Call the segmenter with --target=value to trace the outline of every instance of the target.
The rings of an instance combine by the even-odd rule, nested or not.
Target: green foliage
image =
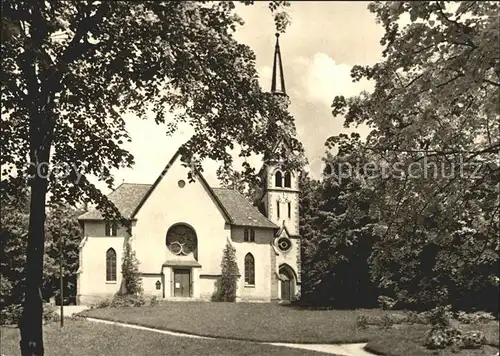
[[[143,291],[141,275],[139,269],[139,262],[136,256],[135,252],[132,248],[130,241],[126,240],[124,247],[124,251],[122,261],[122,280],[123,294],[136,296],[141,295]]]
[[[19,304],[8,304],[10,305],[5,305],[1,307],[0,314],[0,325],[17,325],[19,322],[21,316],[22,310],[22,306]]]
[[[495,320],[495,315],[494,317],[491,313],[479,311],[479,312],[468,313],[466,312],[460,311],[455,314],[455,318],[461,323],[464,324],[478,324],[487,322]]]
[[[105,298],[105,299],[100,300],[97,302],[91,305],[90,306],[91,309],[97,308],[96,309],[102,308],[106,308],[111,306],[112,300],[113,299],[109,299]]]
[[[305,302],[326,305],[332,305],[343,308],[376,307],[378,292],[375,285],[371,283],[368,262],[375,239],[372,231],[375,220],[369,214],[372,189],[364,180],[359,171],[353,175],[343,174],[325,174],[321,182],[313,182],[306,176],[300,181],[301,189],[300,203],[301,211],[301,232],[303,248],[302,254],[303,286],[303,296]],[[359,136],[355,135],[341,138],[343,145],[335,156],[328,153],[324,160],[334,167],[340,166],[347,162],[355,162],[363,157],[358,156]]]
[[[374,91],[349,98],[335,97],[332,106],[334,116],[343,115],[346,128],[365,124],[372,130],[359,146],[357,156],[368,158],[380,168],[368,183],[372,191],[369,216],[376,220],[371,232],[377,236],[370,262],[372,276],[384,293],[411,308],[430,309],[438,305],[450,304],[455,308],[468,310],[476,308],[498,311],[500,208],[498,197],[500,174],[497,159],[500,148],[500,108],[498,100],[500,87],[500,47],[498,13],[499,3],[491,1],[447,3],[443,2],[387,2],[375,1],[368,6],[386,32],[381,42],[384,47],[383,60],[372,66],[355,66],[352,71],[353,80],[369,79],[375,82]],[[344,137],[338,135],[327,140],[328,147],[349,148]],[[387,168],[384,176],[382,167]]]
[[[151,306],[155,306],[159,305],[159,301],[157,297],[155,296],[154,296],[150,299],[149,304]]]
[[[83,236],[81,228],[77,220],[77,211],[64,206],[52,206],[48,212],[46,220],[46,235],[43,276],[44,280],[42,291],[43,298],[46,300],[59,294],[60,285],[59,276],[60,239],[63,239],[63,260],[64,292],[65,296],[76,296],[76,274],[79,262],[79,244]],[[23,298],[25,274],[24,267],[26,260],[26,248],[29,219],[28,214],[24,212],[23,207],[10,200],[2,202],[0,251],[1,277],[0,305],[20,304]]]
[[[213,301],[228,302],[236,302],[237,283],[239,276],[239,269],[236,260],[235,249],[228,241],[223,251],[223,255],[221,265],[221,274],[216,283],[216,289],[212,298]]]
[[[146,304],[146,300],[144,298],[142,294],[127,294],[123,295],[119,294],[116,294],[111,301],[109,305],[109,306],[114,308],[131,307],[138,307],[143,306]]]
[[[432,327],[428,334],[425,342],[425,346],[430,349],[442,349],[460,344],[462,334],[460,330],[452,326],[441,327]]]
[[[479,331],[469,331],[462,334],[460,342],[460,347],[464,349],[477,349],[481,348],[485,343],[486,345],[486,338],[483,332]]]
[[[3,307],[0,311],[0,325],[18,325],[21,318],[22,312],[22,304],[11,304]],[[43,319],[44,323],[50,322],[54,321],[59,320],[59,316],[56,312],[56,308],[48,303],[44,303],[43,308]]]
[[[362,329],[367,329],[368,327],[368,321],[366,316],[364,315],[358,315],[356,320],[356,324],[357,328]]]
[[[380,308],[384,310],[392,309],[396,303],[396,302],[397,301],[392,298],[385,296],[379,296],[377,299]]]

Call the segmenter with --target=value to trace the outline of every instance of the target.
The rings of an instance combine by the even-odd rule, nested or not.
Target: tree
[[[60,274],[59,270],[60,258],[60,244],[62,239],[63,249],[63,277],[64,295],[70,298],[76,297],[76,279],[79,266],[79,246],[83,237],[83,232],[78,220],[79,211],[67,206],[58,205],[51,208],[47,215],[45,231],[46,237],[44,266],[50,267],[50,273],[48,272],[49,268],[44,268],[44,289],[43,294],[45,298],[55,295],[60,295]]]
[[[335,156],[328,152],[324,159],[326,168],[321,182],[313,184],[306,182],[301,199],[301,210],[302,218],[301,235],[304,239],[303,266],[304,290],[303,294],[304,302],[346,308],[372,307],[376,305],[377,292],[370,280],[368,261],[375,241],[372,231],[375,221],[370,215],[370,202],[373,195],[373,187],[362,167],[366,158],[359,149],[361,142],[358,134],[346,135],[342,134],[337,139],[338,152]]]
[[[122,262],[123,290],[125,294],[134,295],[139,295],[143,293],[142,281],[139,270],[139,262],[134,251],[131,246],[130,241],[127,240],[124,247],[124,253]]]
[[[51,297],[59,294],[60,288],[59,270],[60,240],[63,239],[63,263],[64,291],[66,296],[73,296],[76,292],[76,275],[79,265],[79,245],[83,235],[77,219],[78,213],[72,208],[61,206],[53,206],[48,211],[45,229],[46,239],[43,272],[43,286],[41,290],[43,299],[47,300]],[[21,201],[9,200],[2,202],[0,252],[2,280],[5,284],[6,289],[2,291],[2,309],[9,306],[16,308],[21,306],[24,296],[25,280],[24,269],[26,261],[26,249],[29,219],[29,215],[25,207],[26,195],[22,194]]]
[[[234,2],[143,2],[19,1],[7,0],[2,2],[2,134],[0,143],[4,150],[0,162],[3,171],[2,192],[11,192],[29,176],[31,192],[26,272],[26,291],[21,328],[21,355],[43,355],[41,286],[44,254],[45,201],[50,189],[50,202],[92,202],[109,218],[127,225],[116,208],[86,177],[93,174],[113,187],[112,168],[130,167],[135,160],[122,146],[123,142],[130,140],[122,114],[130,112],[144,119],[151,113],[157,123],[165,123],[167,134],[171,134],[180,122],[187,122],[195,128],[195,135],[181,148],[183,159],[201,171],[200,161],[205,158],[222,160],[229,166],[232,158],[225,149],[237,141],[243,155],[268,150],[268,142],[275,142],[278,135],[287,135],[278,124],[294,121],[278,104],[274,96],[260,89],[255,68],[255,56],[248,46],[237,43],[231,35],[242,21],[234,12]],[[282,9],[287,1],[270,1],[270,8],[274,13],[278,31],[284,31],[288,20]]]
[[[388,170],[375,183],[376,194],[371,205],[371,214],[381,222],[377,228],[380,238],[371,261],[374,277],[381,287],[405,303],[430,306],[448,303],[481,286],[491,286],[489,295],[498,296],[498,241],[500,213],[499,193],[500,169],[496,162],[500,147],[500,108],[499,103],[500,75],[498,3],[490,1],[456,2],[381,2],[370,3],[369,8],[385,28],[385,34],[381,41],[384,48],[382,61],[373,66],[354,66],[352,76],[355,81],[363,78],[375,80],[375,91],[350,98],[336,97],[332,105],[334,115],[345,115],[345,127],[367,124],[372,129],[362,147]],[[468,266],[473,266],[473,280],[466,278]]]
[[[238,266],[236,260],[235,252],[235,248],[228,242],[225,247],[223,251],[223,255],[221,263],[221,275],[218,279],[216,285],[216,290],[214,294],[214,300],[218,301],[229,302],[234,302],[236,299],[237,286],[237,282],[239,277],[239,271]]]

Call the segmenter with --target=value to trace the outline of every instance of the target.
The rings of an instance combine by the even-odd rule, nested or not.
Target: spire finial
[[[273,67],[271,92],[274,94],[285,95],[286,97],[285,83],[281,55],[279,43],[279,38],[280,34],[275,32],[276,40],[275,51],[274,56]],[[278,83],[277,77],[280,77],[279,83],[280,87],[277,89],[277,81]]]

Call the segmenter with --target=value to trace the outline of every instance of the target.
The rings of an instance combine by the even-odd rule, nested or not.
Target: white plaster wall
[[[270,301],[271,297],[271,278],[274,268],[271,264],[271,256],[270,243],[273,238],[273,229],[263,229],[255,228],[255,242],[244,242],[244,227],[232,227],[232,233],[233,245],[236,250],[236,258],[239,270],[241,276],[238,281],[237,297],[242,300],[257,300]],[[252,253],[255,263],[255,286],[246,286],[244,278],[244,260],[247,253]]]
[[[226,226],[224,217],[198,178],[195,183],[189,183],[187,179],[187,169],[177,160],[158,184],[136,215],[137,221],[132,231],[135,242],[136,254],[141,263],[140,270],[144,273],[153,273],[161,270],[163,264],[166,260],[181,259],[189,259],[185,256],[175,256],[169,252],[165,242],[168,229],[174,224],[183,223],[190,225],[196,231],[198,243],[198,261],[202,266],[201,274],[219,274],[223,248],[230,235],[230,229]],[[184,180],[186,184],[182,189],[178,185],[178,180]]]
[[[142,276],[142,280],[143,290],[145,295],[154,296],[161,298],[163,297],[163,290],[162,292],[163,284],[161,274],[157,274],[159,275],[152,275]],[[161,285],[159,290],[156,290],[156,281],[160,281]]]
[[[211,300],[212,296],[216,289],[216,286],[217,276],[201,276],[198,283],[199,285],[200,293],[199,298],[202,299],[207,300]]]
[[[266,209],[269,220],[270,220],[280,227],[283,227],[283,220],[288,230],[291,235],[299,235],[299,192],[284,191],[268,191],[265,198],[267,200]],[[288,209],[287,202],[280,202],[284,199],[283,194],[285,195],[285,199],[291,203],[291,214],[288,218]],[[279,201],[280,207],[280,216],[277,215],[277,205]]]
[[[118,292],[122,282],[121,267],[121,263],[123,252],[124,237],[89,237],[82,248],[81,253],[81,260],[80,273],[78,281],[79,285],[79,298],[84,299],[89,296],[111,297]],[[115,249],[117,260],[117,282],[110,282],[106,281],[106,253],[109,248]]]

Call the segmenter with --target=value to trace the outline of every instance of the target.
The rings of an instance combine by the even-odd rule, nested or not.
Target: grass
[[[421,324],[406,325],[402,324],[387,328],[371,326],[365,329],[357,328],[356,323],[357,315],[364,315],[371,319],[381,319],[383,315],[390,314],[393,321],[403,318],[404,312],[392,311],[388,312],[377,309],[367,310],[312,310],[274,304],[228,303],[182,302],[167,302],[154,307],[124,308],[117,309],[107,308],[84,311],[81,315],[146,326],[154,328],[214,337],[267,342],[320,343],[349,343],[368,342],[368,349],[375,353],[385,355],[406,355],[410,356],[438,354],[444,356],[453,354],[451,350],[437,352],[427,349],[423,346],[429,326]],[[459,325],[462,330],[481,330],[486,336],[488,345],[479,350],[463,350],[452,355],[493,355],[497,352],[499,335],[498,321],[485,324]]]
[[[67,319],[62,330],[57,323],[50,323],[44,327],[44,342],[46,355],[84,356],[146,356],[183,355],[188,356],[209,355],[232,356],[238,355],[247,356],[253,355],[314,356],[326,355],[318,352],[239,341],[217,340],[206,340],[171,336],[148,331],[136,330],[117,326],[94,323],[82,320],[75,320]],[[19,329],[1,327],[0,354],[8,356],[19,355]]]
[[[95,309],[84,311],[82,315],[115,321],[129,323],[161,329],[214,337],[269,342],[318,343],[346,343],[365,342],[380,334],[380,330],[371,329],[361,330],[356,327],[356,318],[358,314],[382,315],[383,311],[379,310],[308,310],[275,304],[239,303],[176,302],[171,302],[152,307],[128,308],[115,309],[111,308]]]
[[[370,340],[367,345],[366,349],[377,354],[392,356],[402,355],[409,356],[434,355],[447,356],[458,356],[462,355],[475,356],[484,355],[490,356],[494,355],[498,352],[499,338],[498,322],[491,322],[486,324],[470,325],[461,325],[460,327],[463,331],[478,329],[484,332],[488,344],[477,350],[462,350],[453,352],[452,348],[438,351],[430,350],[423,346],[428,330],[428,326],[420,324],[410,325],[401,325],[396,329],[392,330],[390,334],[383,334]]]

